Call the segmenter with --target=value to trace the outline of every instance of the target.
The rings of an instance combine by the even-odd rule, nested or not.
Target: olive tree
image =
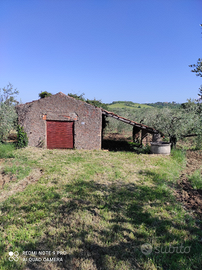
[[[12,84],[8,83],[7,87],[0,89],[0,141],[2,141],[6,140],[11,130],[16,129],[17,123],[17,114],[15,109],[15,105],[17,105],[16,95],[19,93],[16,88],[14,90]]]
[[[194,68],[190,71],[196,73],[196,76],[202,77],[202,59],[200,58],[199,58],[196,64],[189,65],[189,67]],[[199,101],[201,101],[202,99],[202,86],[200,86],[199,91],[199,95],[198,93],[199,97]],[[202,27],[202,24],[199,25]]]
[[[184,137],[195,135],[196,136],[202,133],[202,110],[200,110],[200,105],[190,100],[189,101],[177,109],[164,108],[162,109],[154,108],[142,111],[141,115],[137,115],[139,122],[143,123],[156,129],[162,132],[165,136],[169,137],[171,144],[175,145],[178,140]]]

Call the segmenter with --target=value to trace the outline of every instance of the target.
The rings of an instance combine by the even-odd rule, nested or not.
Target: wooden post
[[[133,126],[133,142],[137,142],[136,143],[138,142],[139,144],[140,138],[140,128],[139,128],[135,126]]]
[[[145,137],[147,137],[148,132],[146,131],[148,130],[142,130],[141,139],[141,145],[143,140]]]

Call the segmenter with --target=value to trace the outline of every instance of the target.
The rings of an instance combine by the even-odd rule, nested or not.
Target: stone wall
[[[68,96],[60,92],[58,94],[31,102],[17,106],[16,110],[18,114],[18,123],[23,126],[28,136],[29,142],[29,146],[42,146],[46,148],[47,144],[46,139],[46,120],[69,121],[74,121],[74,147],[78,149],[101,149],[102,118],[102,114],[101,109],[81,101]]]

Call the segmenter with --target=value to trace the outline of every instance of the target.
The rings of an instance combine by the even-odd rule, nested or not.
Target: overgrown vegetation
[[[17,127],[17,138],[16,147],[18,148],[22,148],[27,146],[28,144],[28,140],[27,133],[25,132],[23,127],[19,125]]]
[[[43,91],[42,93],[42,90],[40,94],[39,92],[39,97],[42,98],[48,97],[52,95],[52,94],[46,91]]]
[[[87,99],[84,98],[85,94],[83,93],[80,95],[69,93],[68,95],[71,97],[75,98],[75,99],[83,101],[96,107],[102,107],[102,108],[107,110],[108,109],[107,104],[101,102],[103,101],[99,100],[98,100],[94,98],[93,100]]]

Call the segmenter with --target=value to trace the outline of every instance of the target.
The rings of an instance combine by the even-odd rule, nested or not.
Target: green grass
[[[202,179],[201,170],[196,170],[190,177],[189,175],[189,180],[191,183],[194,189],[202,189]]]
[[[166,157],[125,152],[85,151],[77,150],[50,150],[31,148],[15,150],[13,163],[6,162],[6,166],[27,166],[31,169],[36,168],[43,168],[43,176],[34,184],[28,185],[22,192],[14,194],[1,203],[0,226],[0,269],[26,269],[28,265],[23,259],[23,251],[60,251],[64,251],[68,254],[63,256],[63,263],[50,263],[44,262],[30,263],[30,268],[41,269],[80,269],[84,270],[95,269],[123,269],[127,270],[138,269],[138,265],[143,269],[184,269],[188,270],[195,269],[201,269],[202,259],[202,249],[199,241],[202,237],[202,233],[195,220],[176,200],[174,193],[177,178],[185,165],[185,154],[179,151],[172,151],[172,155]],[[179,247],[182,243],[185,247],[191,246],[190,253],[184,254],[175,252],[171,254],[160,252],[171,246]],[[154,249],[150,255],[145,255],[140,251],[143,243],[150,243]],[[10,262],[7,257],[9,251],[19,251],[19,261]]]
[[[26,166],[25,167],[23,166],[17,166],[16,164],[12,164],[14,165],[10,167],[11,166],[5,166],[3,170],[4,175],[5,174],[8,174],[15,175],[19,180],[24,178],[24,177],[28,176],[31,170],[30,167]]]
[[[0,143],[0,159],[5,158],[12,158],[14,157],[13,152],[15,149],[15,148],[14,144],[6,143]]]

